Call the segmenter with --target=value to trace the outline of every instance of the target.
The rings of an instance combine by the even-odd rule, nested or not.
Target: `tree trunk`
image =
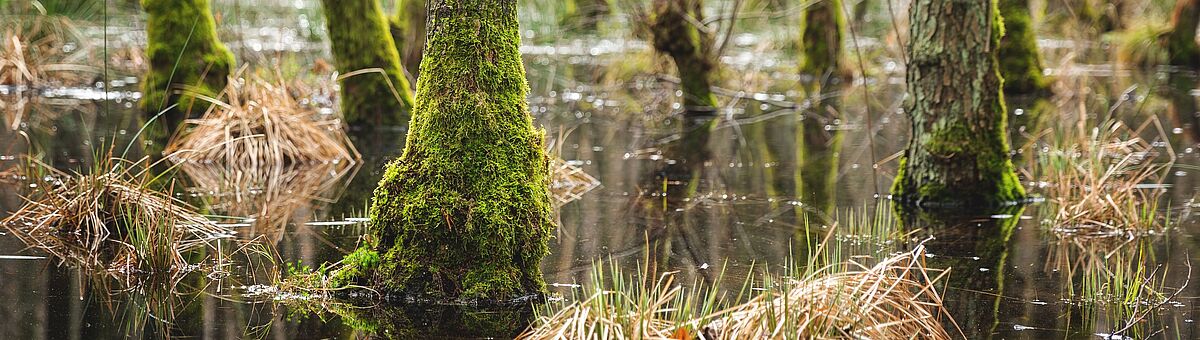
[[[192,94],[214,97],[223,90],[235,63],[234,56],[217,38],[214,20],[209,8],[209,0],[142,0],[142,6],[147,15],[146,31],[147,37],[146,53],[150,66],[142,85],[143,97],[139,104],[146,114],[153,116],[174,104],[179,105],[164,113],[162,118],[169,135],[184,119],[197,117],[209,108],[206,102],[197,100]],[[183,94],[172,93],[184,88]]]
[[[513,299],[545,291],[539,262],[549,252],[548,243],[555,229],[548,190],[548,159],[543,150],[543,132],[533,126],[526,99],[528,88],[519,50],[520,41],[516,0],[434,0],[429,2],[429,32],[413,117],[403,155],[388,166],[376,191],[370,213],[369,242],[344,260],[350,265],[335,275],[335,283],[360,283],[385,291],[428,299],[468,301]]]
[[[814,77],[815,83],[823,83],[834,78],[841,78],[846,76],[846,72],[842,68],[841,61],[843,57],[842,39],[846,26],[841,0],[821,0],[808,6],[802,15],[800,23],[802,58],[800,65],[800,73]]]
[[[414,105],[409,84],[404,75],[400,60],[380,6],[377,0],[322,0],[332,50],[337,70],[342,74],[368,69],[381,69],[383,73],[369,72],[344,78],[340,83],[341,96],[340,100],[344,118],[349,125],[365,127],[384,125],[391,126],[402,125],[408,121],[408,113]]]
[[[396,6],[396,13],[391,19],[391,33],[403,65],[414,80],[419,77],[419,68],[426,40],[425,30],[426,22],[428,17],[425,0],[401,0]]]
[[[716,97],[711,90],[713,74],[716,68],[716,60],[712,50],[713,38],[696,24],[703,22],[701,0],[654,0],[651,21],[651,30],[654,36],[653,41],[656,50],[669,56],[673,59],[679,74],[686,112],[694,114],[711,114],[717,105]]]
[[[562,4],[563,14],[560,20],[560,26],[569,29],[576,29],[586,31],[593,31],[597,29],[599,22],[603,20],[607,15],[611,13],[611,7],[610,0],[563,0]]]
[[[1200,47],[1197,43],[1196,38],[1197,27],[1200,22],[1200,0],[1177,0],[1175,6],[1171,23],[1172,27],[1167,37],[1168,41],[1169,60],[1171,65],[1200,67]]]
[[[1023,198],[1025,194],[1009,158],[1005,109],[1001,93],[1001,80],[997,71],[996,50],[1000,35],[998,12],[995,1],[915,0],[910,11],[910,40],[908,45],[909,63],[906,75],[909,95],[904,107],[912,122],[912,137],[902,159],[892,194],[906,206],[970,206],[984,204],[1002,204]]]
[[[1004,79],[1004,89],[1007,94],[1025,94],[1044,93],[1049,90],[1049,85],[1043,75],[1043,68],[1037,45],[1036,38],[1030,15],[1028,0],[1000,0],[999,5],[1004,24],[1004,35],[1000,42],[999,53],[1000,68]]]

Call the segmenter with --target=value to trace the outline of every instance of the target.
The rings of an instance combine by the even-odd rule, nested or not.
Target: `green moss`
[[[712,49],[712,37],[694,25],[693,22],[703,22],[701,0],[664,0],[654,2],[650,20],[654,46],[656,50],[671,57],[675,64],[680,77],[685,109],[689,112],[704,112],[713,110],[717,105],[716,97],[711,88],[716,67],[716,61]]]
[[[344,118],[349,124],[359,126],[400,125],[408,121],[408,113],[413,105],[409,83],[404,75],[397,50],[390,34],[379,3],[375,0],[322,0],[332,50],[337,70],[342,74],[368,69],[382,69],[384,73],[372,72],[344,78],[340,83],[340,104]]]
[[[1027,0],[999,0],[999,9],[1003,18],[1004,30],[1004,35],[1000,42],[999,51],[1000,70],[1004,80],[1004,89],[1007,94],[1025,94],[1046,93],[1049,89],[1049,83],[1044,77],[1042,64],[1037,45],[1035,30],[1032,24],[1029,5]]]
[[[368,279],[373,277],[374,269],[378,267],[380,260],[379,253],[370,247],[360,247],[350,254],[346,255],[343,259],[340,268],[329,277],[329,285],[336,287],[341,287],[349,285],[369,286],[371,283]]]
[[[234,57],[217,38],[214,21],[210,11],[208,0],[141,0],[142,7],[147,15],[146,27],[147,41],[146,54],[149,61],[149,69],[142,84],[143,96],[139,104],[146,115],[155,116],[173,104],[179,105],[164,113],[161,119],[167,130],[166,135],[185,119],[198,116],[208,109],[207,103],[197,99],[192,94],[214,97],[225,87],[229,75],[234,66]],[[182,94],[172,93],[185,88],[189,90]]]
[[[814,77],[819,81],[831,76],[840,78],[848,76],[847,70],[842,67],[841,62],[843,58],[842,38],[846,29],[846,21],[842,12],[842,0],[825,0],[816,2],[806,7],[800,21],[801,41],[800,40],[801,51],[800,72]]]
[[[549,252],[548,243],[555,228],[548,191],[548,159],[543,150],[543,132],[535,128],[527,111],[527,82],[518,48],[520,43],[515,1],[507,0],[446,0],[430,10],[430,33],[418,87],[416,104],[404,152],[399,159],[389,164],[378,186],[370,212],[369,242],[366,246],[378,252],[380,261],[371,285],[385,291],[441,300],[504,300],[543,292],[544,284],[540,269],[541,259]]]

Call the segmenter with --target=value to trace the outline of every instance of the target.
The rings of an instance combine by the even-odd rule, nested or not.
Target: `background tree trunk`
[[[342,74],[373,68],[382,69],[385,74],[370,72],[345,78],[340,82],[341,92],[340,101],[344,119],[351,125],[366,127],[384,125],[393,126],[402,125],[408,121],[408,113],[413,105],[409,83],[404,75],[395,44],[390,35],[380,4],[375,0],[322,0],[332,50],[337,70]]]
[[[716,61],[712,51],[713,38],[697,24],[703,22],[701,0],[654,0],[651,16],[651,28],[655,50],[670,56],[676,65],[681,82],[681,89],[683,93],[685,110],[690,113],[712,113],[717,105],[716,97],[711,90],[713,74],[716,69]]]
[[[213,97],[223,90],[235,63],[234,56],[217,38],[214,20],[209,8],[209,0],[142,0],[141,4],[147,15],[146,31],[147,37],[146,55],[149,60],[149,68],[142,85],[143,96],[139,104],[146,113],[152,117],[173,104],[179,105],[163,114],[162,120],[168,131],[166,137],[185,119],[197,117],[208,109],[208,104],[187,93],[193,93]],[[183,95],[171,93],[184,88],[188,89]]]
[[[597,29],[600,21],[604,20],[607,15],[611,13],[611,7],[610,0],[563,0],[561,5],[563,12],[560,21],[560,26],[566,29],[571,30],[593,31]]]
[[[800,23],[801,39],[800,43],[802,58],[800,64],[800,73],[815,77],[816,82],[821,83],[834,78],[841,78],[847,75],[841,64],[843,57],[842,39],[846,28],[846,24],[841,0],[821,0],[807,6],[801,17]]]
[[[414,80],[419,76],[419,68],[426,41],[426,22],[428,17],[425,0],[400,0],[396,7],[396,13],[391,19],[391,33],[403,65]]]
[[[999,6],[1004,24],[1004,35],[1000,42],[999,51],[1000,68],[1004,79],[1004,88],[1006,94],[1023,94],[1044,93],[1049,90],[1049,84],[1043,75],[1043,67],[1031,18],[1028,0],[999,0]]]
[[[996,59],[996,48],[1000,36],[998,10],[994,1],[917,0],[912,3],[910,14],[909,64],[906,75],[909,93],[905,108],[912,122],[912,137],[902,159],[892,193],[906,205],[928,206],[998,204],[1023,198],[1025,194],[1011,164],[1006,131],[1006,117]]]
[[[1172,65],[1200,67],[1200,47],[1197,43],[1196,38],[1197,27],[1200,22],[1200,0],[1177,0],[1171,22],[1172,26],[1167,38],[1168,42],[1169,60]]]
[[[516,0],[435,0],[429,2],[429,33],[413,117],[403,155],[388,166],[376,190],[370,213],[369,243],[347,257],[346,262],[353,264],[335,275],[335,283],[358,282],[389,292],[399,292],[430,299],[462,301],[508,299],[544,292],[540,261],[549,252],[548,243],[555,229],[548,190],[549,180],[548,159],[543,150],[544,132],[533,127],[526,100],[528,89],[519,49],[520,42]]]

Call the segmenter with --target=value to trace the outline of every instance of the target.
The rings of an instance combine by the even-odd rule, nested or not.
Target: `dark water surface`
[[[542,268],[552,291],[568,295],[570,285],[586,284],[593,262],[602,259],[619,261],[631,273],[641,264],[680,272],[685,280],[715,280],[724,265],[726,282],[740,284],[756,265],[782,271],[789,255],[805,253],[805,241],[835,220],[893,218],[885,197],[897,166],[895,159],[908,139],[908,123],[902,112],[904,63],[880,43],[888,28],[877,21],[858,42],[864,49],[869,76],[849,84],[827,84],[822,94],[805,94],[792,57],[779,42],[789,36],[768,25],[748,25],[727,50],[716,129],[700,138],[684,131],[700,122],[683,121],[672,79],[647,73],[656,60],[645,42],[625,39],[624,19],[615,19],[604,33],[557,36],[553,18],[524,7],[522,15],[531,110],[561,157],[599,180],[602,186],[561,207],[561,227]],[[1042,43],[1052,73],[1061,79],[1060,95],[1050,98],[1008,98],[1011,138],[1018,168],[1027,168],[1044,146],[1030,141],[1053,122],[1086,113],[1093,119],[1107,113],[1129,88],[1131,103],[1112,110],[1117,117],[1135,125],[1157,116],[1168,138],[1146,133],[1163,154],[1172,149],[1180,158],[1164,182],[1170,186],[1160,206],[1176,222],[1170,231],[1110,248],[1108,255],[1142,259],[1160,292],[1171,297],[1167,302],[1091,303],[1080,276],[1066,270],[1087,271],[1086,248],[1055,238],[1044,221],[1055,211],[1047,202],[1015,210],[883,224],[873,231],[852,231],[838,241],[847,255],[903,252],[925,238],[930,268],[953,268],[944,288],[947,308],[968,338],[1097,338],[1126,327],[1128,319],[1138,319],[1125,334],[1134,337],[1195,338],[1200,282],[1189,284],[1189,263],[1200,251],[1200,223],[1192,213],[1200,168],[1196,75],[1166,70],[1116,71],[1101,58],[1093,64],[1064,62],[1078,45],[1048,39]],[[0,339],[85,339],[164,335],[209,338],[342,338],[372,334],[402,338],[496,336],[519,330],[530,315],[524,310],[487,311],[413,307],[333,313],[299,310],[248,295],[250,285],[271,283],[269,264],[234,262],[229,278],[193,273],[176,289],[200,294],[164,294],[153,288],[111,292],[86,284],[80,273],[6,235],[0,239]],[[351,135],[366,162],[345,178],[317,177],[339,184],[315,189],[317,183],[300,182],[279,190],[321,198],[286,206],[282,228],[264,227],[235,218],[224,218],[246,239],[262,236],[284,262],[311,264],[337,260],[354,247],[362,231],[361,216],[384,164],[401,151],[405,129],[398,127]],[[91,169],[96,150],[127,143],[142,125],[130,99],[104,100],[60,92],[34,112],[18,130],[0,129],[0,171],[30,154],[61,170]],[[228,0],[215,2],[222,18],[221,36],[244,64],[273,65],[310,78],[325,77],[305,70],[317,59],[330,59],[321,39],[324,29],[318,5],[310,1],[260,1],[254,6]],[[142,18],[114,13],[109,26],[81,24],[87,35],[137,47]],[[177,193],[217,216],[245,210],[227,194],[206,187]],[[0,183],[0,218],[19,208],[30,182],[19,180]],[[110,92],[135,93],[136,73],[131,80],[109,85]],[[1030,192],[1039,193],[1039,179],[1021,176]],[[906,238],[877,237],[911,232]],[[0,89],[7,102],[13,89]],[[479,320],[517,320],[498,324]]]

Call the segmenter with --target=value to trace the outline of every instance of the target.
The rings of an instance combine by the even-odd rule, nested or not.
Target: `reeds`
[[[1088,132],[1068,137],[1053,148],[1039,154],[1038,164],[1041,168],[1041,177],[1047,182],[1046,193],[1057,210],[1050,222],[1055,233],[1061,236],[1080,237],[1130,237],[1158,231],[1166,227],[1169,221],[1168,217],[1158,214],[1158,202],[1165,190],[1162,184],[1163,174],[1174,163],[1174,154],[1168,150],[1168,161],[1160,162],[1160,154],[1153,144],[1139,136],[1150,126],[1158,127],[1157,121],[1151,118],[1135,130],[1116,120],[1106,120]]]
[[[834,338],[859,339],[951,339],[942,322],[950,316],[942,306],[941,295],[934,286],[942,276],[931,278],[924,262],[925,251],[922,245],[913,251],[893,256],[869,268],[852,261],[845,264],[849,269],[835,269],[837,265],[816,271],[810,275],[796,279],[783,278],[778,287],[770,287],[746,303],[718,313],[704,331],[711,339],[771,339],[782,338],[811,339]]]
[[[591,285],[583,288],[585,299],[539,317],[532,328],[518,338],[523,339],[623,339],[630,338],[685,339],[761,339],[794,338],[950,339],[943,322],[953,320],[942,306],[941,295],[935,287],[944,275],[932,277],[924,262],[925,254],[923,246],[918,246],[914,251],[892,256],[871,267],[851,262],[810,270],[809,274],[774,278],[769,276],[748,300],[728,307],[719,287],[704,288],[698,284],[689,289],[675,284],[673,272],[662,275],[655,281],[621,279],[619,274],[613,274],[611,281],[605,278],[603,266],[594,266]],[[613,266],[611,272],[616,273],[620,270]]]
[[[209,192],[219,201],[213,207],[226,214],[251,217],[256,225],[276,236],[289,219],[292,212],[316,199],[331,200],[337,196],[325,197],[341,180],[356,171],[361,157],[343,130],[339,120],[321,118],[317,107],[308,104],[310,91],[304,86],[269,81],[255,75],[243,79],[238,76],[232,77],[219,99],[204,98],[213,104],[201,119],[187,120],[180,134],[173,137],[164,151],[170,161],[178,165],[202,191]]]
[[[41,190],[19,210],[2,221],[4,227],[30,247],[49,253],[62,262],[77,266],[90,273],[102,273],[127,282],[150,275],[183,273],[193,269],[183,256],[188,252],[210,246],[216,240],[232,236],[229,232],[196,213],[186,204],[149,187],[152,178],[144,173],[135,173],[120,163],[107,169],[100,167],[96,174],[70,176],[58,172],[54,178],[67,178],[63,180],[34,182]]]

